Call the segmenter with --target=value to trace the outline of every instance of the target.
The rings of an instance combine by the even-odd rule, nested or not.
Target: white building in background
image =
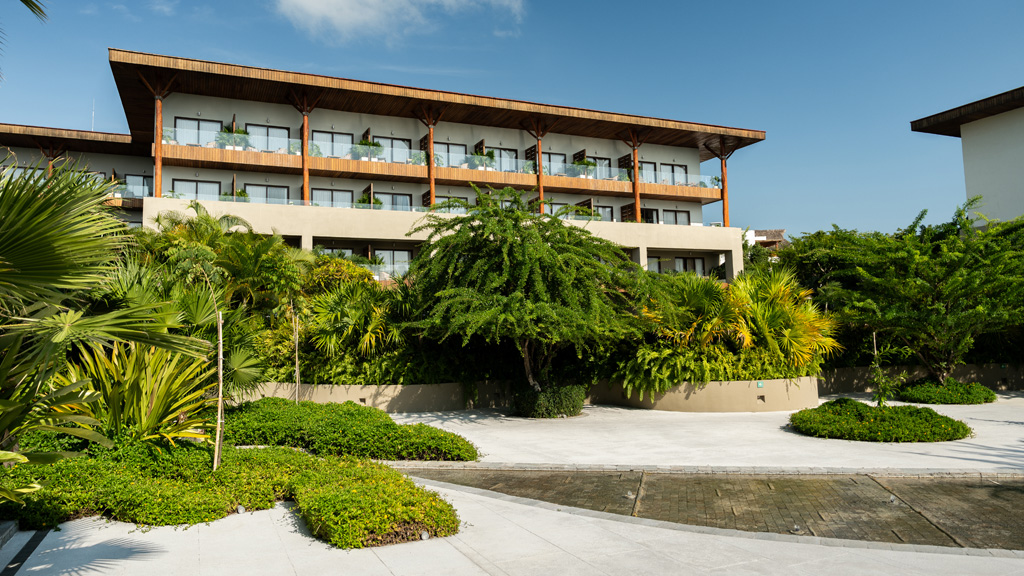
[[[729,279],[742,270],[742,230],[728,225],[728,181],[725,160],[736,150],[762,141],[765,132],[321,76],[110,49],[110,65],[129,127],[126,135],[0,123],[0,145],[15,153],[8,161],[21,169],[71,159],[98,176],[122,183],[110,201],[132,223],[149,226],[160,212],[184,209],[191,200],[201,201],[212,214],[232,213],[249,221],[257,233],[279,233],[294,245],[381,258],[394,273],[406,267],[424,236],[405,235],[433,204],[449,198],[471,198],[471,186],[522,189],[531,199],[550,201],[554,210],[573,205],[591,209],[596,216],[572,222],[624,247],[641,266],[658,271],[691,271],[701,274],[722,263]],[[703,206],[722,201],[725,226],[704,225]],[[716,159],[722,163],[722,179],[701,176],[701,162]]]
[[[1004,221],[1024,215],[1024,86],[1010,91],[911,122],[912,131],[957,137],[961,139],[967,197],[982,196],[982,206],[977,210],[989,218]]]

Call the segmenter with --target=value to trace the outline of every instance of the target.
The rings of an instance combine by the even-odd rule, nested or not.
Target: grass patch
[[[848,398],[841,398],[826,403],[816,408],[802,410],[791,415],[790,421],[794,429],[809,436],[873,442],[932,442],[962,439],[972,434],[972,430],[963,422],[938,414],[933,409],[910,406],[888,406],[883,409]]]
[[[385,460],[436,460],[469,461],[476,460],[478,456],[474,445],[459,435],[421,424],[399,426],[382,410],[357,404],[353,402],[322,404],[307,402],[296,403],[278,398],[265,398],[257,401],[244,403],[227,411],[224,438],[226,443],[238,446],[248,445],[287,446],[302,448],[318,455],[344,455]]]
[[[72,519],[99,514],[115,520],[153,526],[192,524],[214,521],[231,513],[241,504],[248,510],[268,509],[281,500],[294,500],[298,512],[316,536],[344,549],[417,540],[423,530],[436,537],[456,534],[460,524],[453,507],[433,492],[417,486],[399,472],[369,461],[334,457],[317,457],[287,448],[249,449],[226,448],[221,468],[212,472],[212,451],[208,446],[184,445],[159,452],[137,444],[108,451],[94,449],[92,457],[78,457],[43,466],[22,465],[0,470],[0,484],[11,487],[38,480],[45,482],[47,487],[26,497],[24,506],[8,502],[0,504],[0,518],[18,520],[21,529],[48,528]]]
[[[975,382],[969,383],[961,382],[952,378],[947,378],[942,384],[932,381],[920,381],[907,385],[899,391],[899,399],[908,402],[928,404],[979,404],[995,402],[997,398],[995,393],[987,387]]]

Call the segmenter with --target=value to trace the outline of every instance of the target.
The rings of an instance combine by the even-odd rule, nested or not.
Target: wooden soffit
[[[301,96],[316,98],[319,108],[396,117],[417,118],[426,110],[443,110],[443,121],[522,130],[533,123],[552,125],[555,133],[618,140],[631,131],[646,133],[646,143],[700,149],[701,161],[713,158],[705,148],[705,142],[717,149],[721,138],[729,149],[737,149],[765,140],[765,131],[742,129],[488,97],[315,75],[110,49],[109,60],[133,138],[137,141],[153,141],[154,96],[142,78],[152,85],[168,83],[171,92],[290,105]]]
[[[920,119],[911,122],[911,131],[958,137],[961,137],[961,125],[1024,107],[1024,86],[1003,93]]]
[[[76,152],[147,156],[149,152],[149,144],[134,144],[130,134],[123,134],[65,129],[0,123],[0,145],[8,147],[20,147],[36,149],[49,149]]]

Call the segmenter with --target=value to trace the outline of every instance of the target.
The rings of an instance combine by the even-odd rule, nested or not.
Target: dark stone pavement
[[[749,531],[807,535],[867,541],[978,548],[1024,549],[1024,479],[948,478],[893,478],[858,475],[771,476],[767,475],[703,474],[698,475],[631,471],[623,472],[438,469],[404,469],[408,475],[479,488],[562,505],[692,525]]]

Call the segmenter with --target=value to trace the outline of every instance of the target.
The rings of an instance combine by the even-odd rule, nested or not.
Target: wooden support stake
[[[217,470],[221,460],[224,414],[223,385],[223,323],[222,314],[219,310],[217,313],[217,331],[218,347],[217,370],[218,386],[217,409],[217,417],[215,435],[215,447],[213,463],[213,471]]]

